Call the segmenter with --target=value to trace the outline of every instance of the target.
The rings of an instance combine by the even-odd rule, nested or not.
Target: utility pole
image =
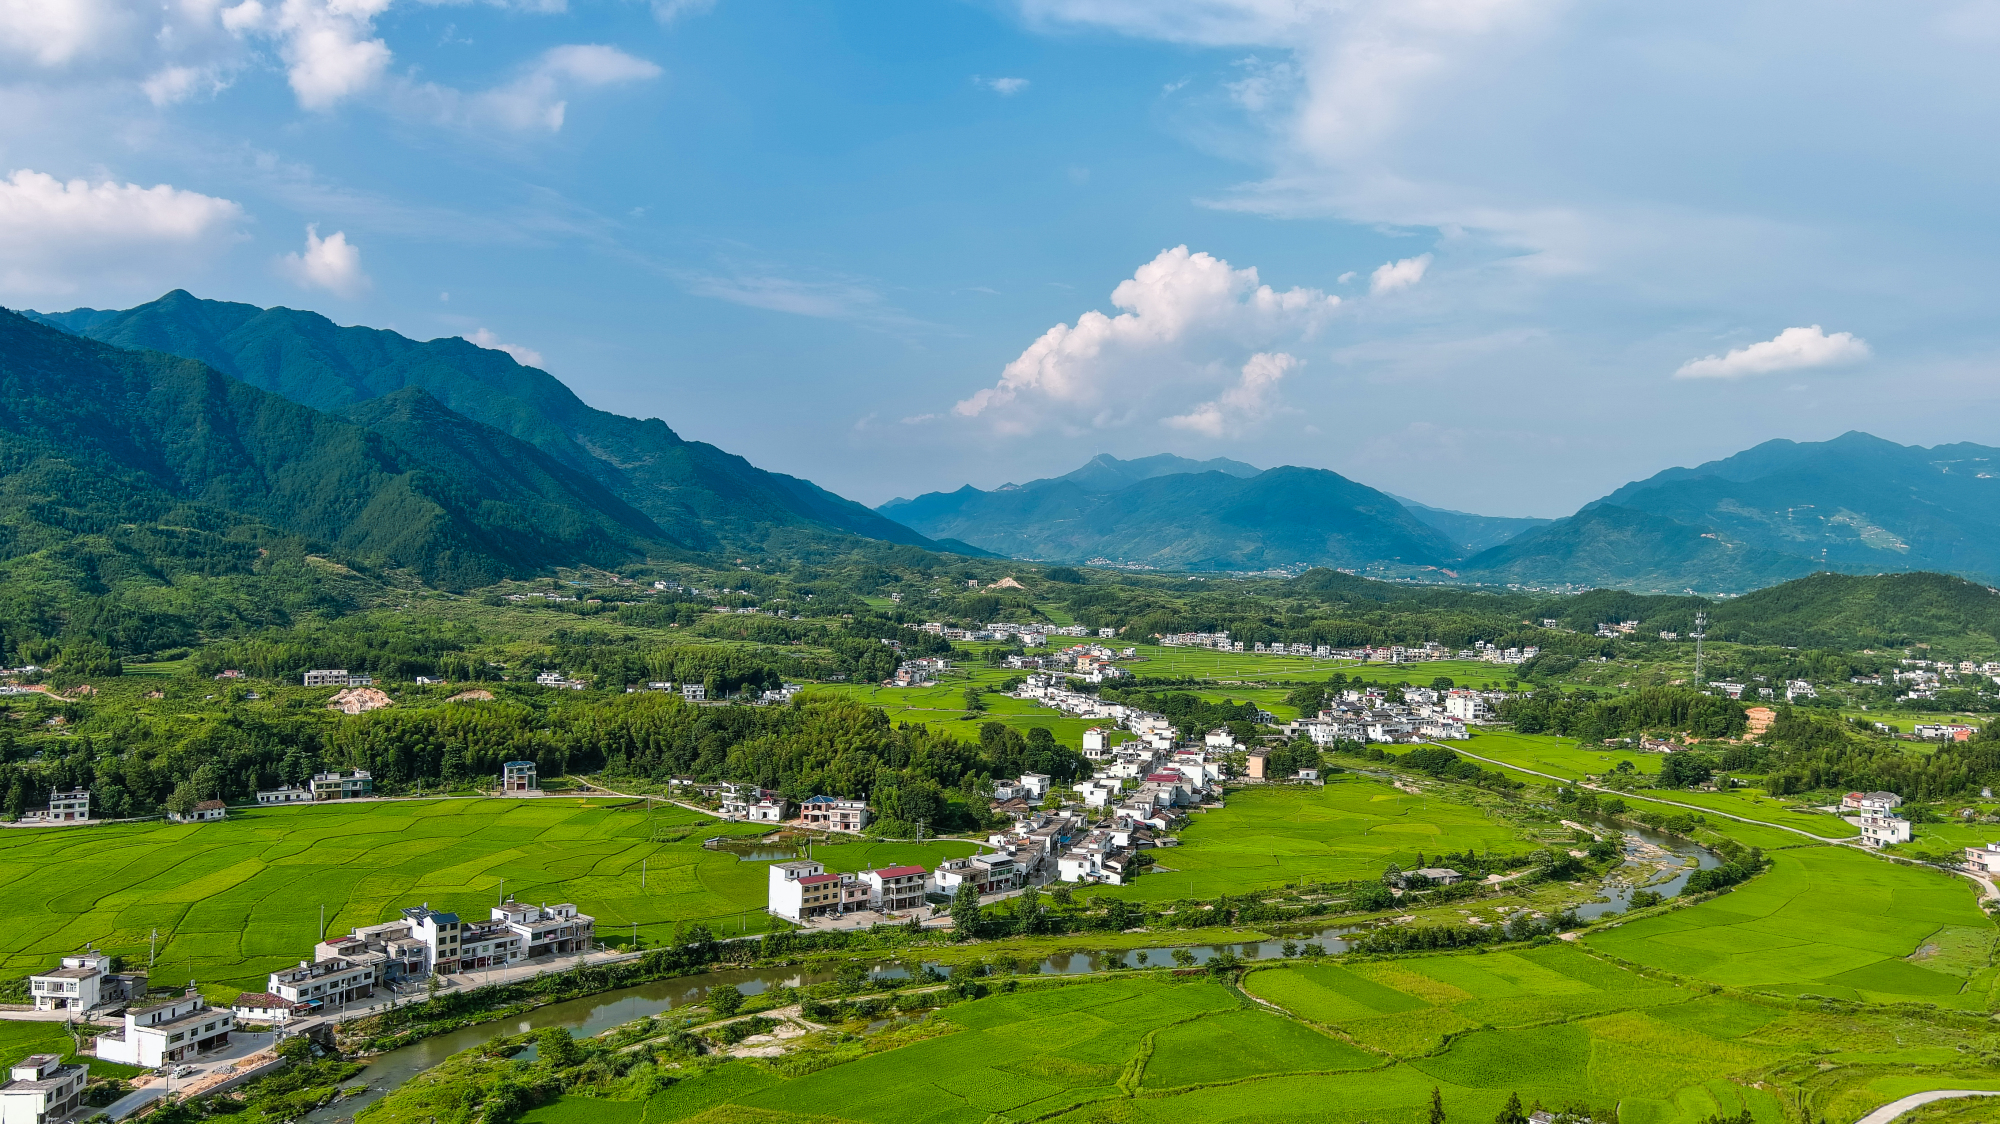
[[[647,859],[642,858],[642,891],[646,889],[647,881]]]
[[[1705,628],[1707,623],[1707,615],[1704,610],[1696,613],[1693,637],[1696,647],[1695,688],[1699,689],[1705,682],[1703,674]]]
[[[322,903],[319,907],[320,918],[319,923],[319,940],[323,942],[324,938],[325,930],[324,905]]]
[[[156,927],[151,930],[151,936],[149,942],[149,952],[148,963],[149,971],[154,965],[156,956],[157,942],[157,929]]]

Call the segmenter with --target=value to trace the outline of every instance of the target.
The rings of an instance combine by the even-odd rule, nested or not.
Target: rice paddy
[[[1516,828],[1455,790],[1431,790],[1417,795],[1353,774],[1336,774],[1325,786],[1269,786],[1233,791],[1225,808],[1192,814],[1178,847],[1154,850],[1156,868],[1125,887],[1096,892],[1152,901],[1242,893],[1304,881],[1340,881],[1377,878],[1390,863],[1411,867],[1419,853],[1433,857],[1446,852],[1526,849]]]
[[[1059,1121],[1063,1124],[1175,1124],[1230,1121],[1418,1123],[1436,1090],[1449,1121],[1492,1120],[1510,1096],[1625,1124],[1688,1124],[1747,1111],[1758,1124],[1781,1124],[1809,1106],[1812,1117],[1844,1122],[1910,1088],[1994,1086],[2000,1073],[1975,1055],[1985,1031],[1958,1019],[1829,1013],[1811,1002],[1720,993],[1642,975],[1561,942],[1517,951],[1411,957],[1334,966],[1293,961],[1253,968],[1236,990],[1213,978],[1119,975],[994,995],[931,1015],[941,1033],[795,1078],[751,1060],[703,1067],[642,1103],[565,1098],[529,1114],[526,1124],[848,1121],[869,1124]]]
[[[1894,864],[1846,847],[1810,847],[1773,853],[1769,871],[1709,901],[1589,934],[1583,939],[1591,948],[1642,965],[1737,988],[1878,1002],[1915,1001],[1976,1010],[1991,1009],[2000,970],[1989,966],[1994,925],[1975,907],[1973,883],[1935,871]],[[1922,953],[1926,944],[1939,945],[1929,956]]]
[[[755,932],[766,926],[767,865],[701,847],[703,837],[759,831],[668,805],[615,801],[549,797],[532,800],[417,800],[238,810],[225,821],[195,825],[143,824],[0,831],[0,885],[36,887],[34,895],[11,894],[12,922],[0,936],[0,968],[15,975],[52,966],[57,957],[91,942],[143,966],[157,930],[155,982],[177,984],[191,978],[221,990],[259,990],[268,972],[310,954],[324,906],[326,930],[332,934],[390,918],[398,909],[424,902],[481,918],[503,891],[524,901],[573,901],[596,918],[601,938],[625,939],[635,923],[649,945],[670,939],[675,926],[702,922],[718,930]],[[961,842],[915,845],[857,841],[814,851],[833,870],[855,870],[907,861],[928,865],[973,850]]]

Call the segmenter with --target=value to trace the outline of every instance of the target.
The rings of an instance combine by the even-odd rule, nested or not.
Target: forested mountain
[[[1460,553],[1442,533],[1415,518],[1390,496],[1326,470],[1285,467],[1260,472],[1234,461],[1225,470],[1178,458],[1153,458],[1127,463],[1102,455],[1073,474],[987,492],[969,487],[886,504],[881,511],[931,536],[955,538],[989,550],[1020,557],[1074,562],[1104,557],[1123,562],[1184,569],[1264,569],[1299,564],[1355,566],[1381,561],[1434,566]],[[1189,465],[1202,471],[1177,471]]]
[[[1628,588],[1736,591],[1758,588],[1819,569],[1854,573],[1941,570],[1991,581],[2000,572],[2000,449],[1977,445],[1905,446],[1852,431],[1831,441],[1807,443],[1779,440],[1691,468],[1674,468],[1623,486],[1580,512],[1467,560],[1466,576],[1515,582],[1613,584]]]
[[[1604,503],[1593,505],[1575,515],[1529,531],[1501,545],[1472,556],[1458,568],[1462,576],[1478,581],[1551,586],[1599,586],[1648,591],[1731,591],[1756,588],[1811,573],[1818,565],[1806,559],[1725,539],[1712,532],[1631,508]]]
[[[1392,495],[1416,518],[1442,532],[1466,554],[1472,554],[1504,543],[1526,532],[1551,523],[1550,519],[1531,517],[1508,517],[1486,516],[1433,507],[1404,497]]]
[[[122,348],[147,348],[200,361],[236,379],[320,411],[337,411],[411,387],[421,388],[449,410],[518,439],[597,483],[691,549],[755,549],[778,537],[856,535],[928,547],[936,545],[904,526],[804,480],[762,470],[707,443],[685,441],[659,419],[638,420],[589,407],[557,379],[500,351],[484,349],[456,337],[419,342],[387,330],[340,326],[313,312],[199,299],[177,289],[154,302],[119,312],[85,309],[29,316],[71,332]]]
[[[582,503],[575,488],[565,494],[548,468],[485,480],[470,451],[506,439],[437,406],[409,399],[378,411],[371,423],[406,433],[408,411],[426,411],[427,441],[435,451],[459,444],[457,464],[433,464],[381,433],[246,385],[198,362],[154,352],[128,351],[70,335],[0,311],[0,445],[9,558],[50,550],[75,552],[78,536],[125,536],[139,566],[158,566],[151,554],[213,556],[225,568],[241,563],[254,538],[275,531],[324,544],[346,557],[406,568],[439,585],[487,584],[509,573],[584,561],[608,564],[643,557],[647,548],[669,548],[667,537],[636,511]],[[77,580],[106,589],[105,575],[85,571]]]

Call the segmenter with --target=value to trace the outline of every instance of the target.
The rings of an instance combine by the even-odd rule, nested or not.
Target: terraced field
[[[597,919],[602,936],[624,938],[635,920],[650,944],[670,938],[674,925],[701,922],[758,931],[767,894],[766,864],[701,847],[703,837],[753,831],[671,806],[655,806],[650,817],[638,801],[547,799],[392,801],[235,811],[223,822],[193,825],[149,824],[0,831],[0,885],[37,887],[34,895],[9,894],[14,920],[0,935],[0,968],[14,974],[44,967],[88,941],[144,963],[152,930],[160,934],[156,980],[177,983],[189,977],[227,989],[257,989],[269,971],[310,953],[323,905],[329,933],[390,918],[400,908],[422,902],[483,918],[502,890],[525,901],[573,901]],[[815,851],[830,869],[853,870],[911,860],[927,866],[973,849],[967,844],[906,845],[859,842]]]

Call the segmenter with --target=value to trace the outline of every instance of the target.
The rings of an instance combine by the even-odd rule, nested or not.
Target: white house
[[[1863,792],[1851,792],[1844,795],[1841,803],[1844,811],[1859,812],[1885,812],[1898,808],[1903,801],[1901,797],[1894,793],[1885,791]]]
[[[1211,749],[1234,749],[1237,744],[1232,734],[1226,729],[1217,729],[1204,736],[1204,747]]]
[[[767,909],[773,914],[799,924],[811,918],[842,913],[843,900],[842,875],[826,873],[823,864],[809,859],[774,864],[770,867]]]
[[[791,804],[781,796],[771,794],[750,805],[747,810],[746,817],[751,822],[779,823],[785,820]]]
[[[1022,872],[1012,855],[994,853],[949,860],[941,865],[931,878],[936,892],[948,895],[955,894],[960,883],[971,882],[981,896],[1008,891],[1018,887]]]
[[[307,788],[300,786],[285,786],[277,789],[260,791],[255,795],[260,806],[277,805],[299,802],[309,802],[313,799],[312,792]]]
[[[192,987],[187,994],[176,999],[135,1010],[127,1010],[121,1030],[95,1038],[96,1055],[103,1060],[154,1069],[169,1061],[181,1062],[195,1055],[227,1045],[233,1024],[233,1014],[211,1008]]]
[[[704,684],[684,683],[681,688],[681,693],[684,700],[692,702],[706,701],[706,688]]]
[[[174,823],[192,823],[216,821],[225,819],[227,815],[226,805],[221,800],[207,800],[198,802],[185,815],[169,812],[167,818]]]
[[[1091,727],[1082,734],[1082,754],[1089,760],[1099,760],[1109,755],[1111,748],[1108,731],[1100,727]]]
[[[1485,699],[1469,692],[1453,691],[1445,698],[1445,714],[1466,723],[1483,722],[1491,721],[1492,715],[1491,707]]]
[[[1885,811],[1866,811],[1858,818],[1862,842],[1869,847],[1880,847],[1909,842],[1912,837],[1910,823],[1898,814]]]
[[[64,1065],[59,1054],[36,1054],[27,1056],[11,1067],[8,1083],[0,1086],[0,1124],[42,1124],[65,1117],[80,1108],[89,1068],[84,1064]]]
[[[126,978],[110,974],[113,959],[110,955],[88,950],[81,953],[63,956],[59,970],[29,976],[30,992],[38,1011],[68,1011],[80,1016],[107,1001],[124,999]]]
[[[290,1021],[304,1010],[303,1006],[267,992],[244,992],[232,1002],[231,1013],[239,1022],[248,1021],[263,1022],[280,1025]]]
[[[51,822],[82,822],[90,819],[90,792],[86,788],[69,791],[52,791],[48,808],[41,816],[43,820]]]
[[[1050,788],[1050,776],[1042,774],[1029,773],[1021,776],[1019,783],[1026,797],[1032,801],[1039,802],[1045,798]]]
[[[300,961],[298,966],[270,973],[265,991],[293,1004],[340,1004],[373,995],[377,975],[375,965],[335,957],[317,961]]]
[[[514,796],[535,794],[538,790],[537,767],[533,761],[518,760],[504,763],[501,779],[501,791],[505,794]]]

